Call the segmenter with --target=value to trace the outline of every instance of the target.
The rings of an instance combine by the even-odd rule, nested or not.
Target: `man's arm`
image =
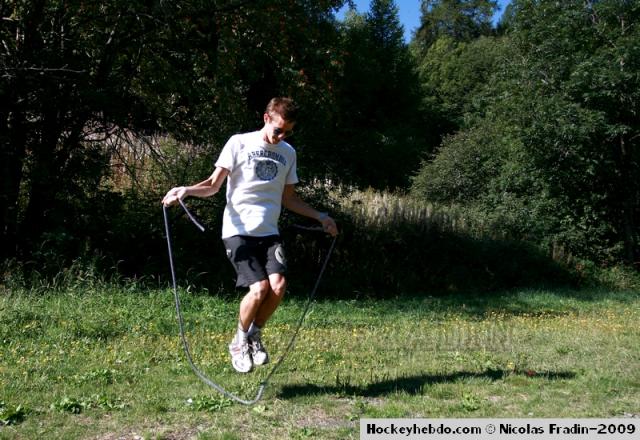
[[[315,209],[299,198],[295,191],[295,186],[292,184],[287,184],[284,188],[282,202],[284,207],[298,214],[318,220],[322,224],[324,231],[333,236],[338,234],[337,226],[334,220],[326,213],[321,212]]]
[[[176,187],[170,190],[165,196],[161,202],[166,206],[170,206],[178,203],[178,201],[190,196],[204,198],[212,196],[218,192],[229,172],[226,168],[217,167],[208,179],[191,186],[186,186]]]

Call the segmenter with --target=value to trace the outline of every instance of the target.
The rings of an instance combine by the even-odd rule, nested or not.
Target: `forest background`
[[[388,296],[410,292],[500,289],[533,284],[581,284],[603,270],[636,274],[638,266],[640,42],[640,2],[619,0],[513,0],[496,26],[491,23],[498,4],[490,0],[422,0],[420,25],[407,45],[394,0],[372,0],[368,13],[349,12],[339,21],[335,15],[347,2],[340,0],[232,0],[146,1],[4,0],[0,2],[0,228],[4,285],[25,284],[91,274],[167,285],[168,267],[160,199],[170,187],[206,179],[224,143],[232,134],[259,128],[265,104],[274,95],[290,95],[300,103],[303,112],[291,142],[298,152],[300,191],[310,202],[333,213],[343,230],[331,266],[334,296]],[[198,233],[175,209],[172,214],[181,281],[215,291],[233,286],[233,276],[218,238],[224,197],[187,201],[207,227],[207,234]],[[308,283],[326,248],[327,239],[287,227],[303,220],[285,213],[283,229],[297,283]]]

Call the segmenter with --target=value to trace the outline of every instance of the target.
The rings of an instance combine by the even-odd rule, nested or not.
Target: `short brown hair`
[[[291,98],[287,97],[276,97],[271,99],[266,108],[265,112],[270,115],[273,113],[277,114],[283,118],[286,121],[291,123],[296,122],[298,113],[298,107],[296,103]]]

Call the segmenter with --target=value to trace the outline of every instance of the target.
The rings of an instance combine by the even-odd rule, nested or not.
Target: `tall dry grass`
[[[404,194],[334,185],[329,182],[317,181],[305,189],[307,196],[334,213],[342,233],[332,262],[333,284],[330,290],[342,296],[355,292],[377,297],[410,293],[439,292],[466,290],[483,291],[523,286],[565,284],[572,281],[572,273],[532,244],[516,240],[477,213],[459,206],[447,206],[426,202]],[[303,269],[312,267],[319,262],[323,239],[317,237],[312,245],[308,243],[309,237],[297,237],[292,247],[294,265]]]

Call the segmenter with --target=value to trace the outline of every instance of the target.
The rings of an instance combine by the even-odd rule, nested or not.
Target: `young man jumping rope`
[[[209,178],[192,186],[175,187],[166,194],[162,201],[165,206],[170,206],[189,196],[210,197],[217,193],[226,179],[226,205],[223,216],[222,237],[228,257],[237,272],[237,286],[250,288],[240,303],[238,329],[229,347],[232,364],[236,371],[243,373],[250,372],[254,365],[263,365],[269,361],[269,356],[261,340],[261,330],[280,304],[286,290],[286,259],[278,228],[278,221],[282,206],[298,214],[318,220],[326,232],[333,236],[337,235],[338,231],[335,221],[326,213],[318,211],[299,198],[294,190],[298,179],[296,169],[296,151],[283,139],[292,134],[296,121],[297,107],[291,98],[281,97],[270,101],[263,116],[264,126],[258,131],[234,135],[227,142],[215,164],[215,170]]]

